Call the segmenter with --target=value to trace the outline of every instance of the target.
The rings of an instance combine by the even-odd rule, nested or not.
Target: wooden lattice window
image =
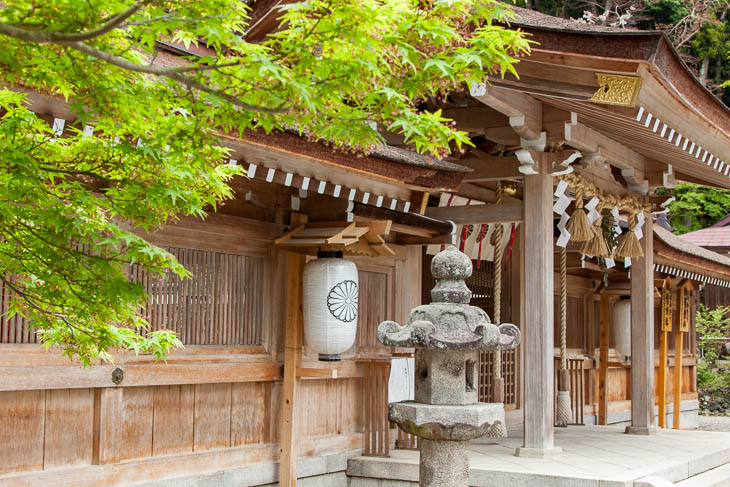
[[[147,318],[153,330],[166,328],[175,331],[185,345],[261,345],[263,337],[264,259],[260,257],[178,248],[167,248],[192,275],[188,280],[172,275],[162,277],[149,275],[136,266],[131,269],[131,278],[143,283],[149,296],[148,304],[142,311]]]

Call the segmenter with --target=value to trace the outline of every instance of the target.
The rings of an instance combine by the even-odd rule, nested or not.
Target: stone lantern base
[[[390,405],[390,420],[395,422],[405,431],[420,437],[420,452],[421,456],[420,469],[420,485],[427,487],[463,487],[468,485],[468,441],[483,436],[497,423],[504,424],[505,416],[503,403],[479,403],[467,405],[434,405],[407,401]]]

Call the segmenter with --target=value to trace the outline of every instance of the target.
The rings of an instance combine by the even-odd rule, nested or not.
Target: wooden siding
[[[278,442],[279,415],[277,405],[281,392],[281,382],[236,383],[129,387],[123,389],[121,412],[122,431],[117,460],[141,459],[159,455],[187,453],[230,447]],[[0,392],[0,475],[13,472],[92,464],[94,395],[92,389],[58,389],[54,390]],[[361,378],[302,381],[298,409],[301,439],[361,433],[364,429],[361,401]]]

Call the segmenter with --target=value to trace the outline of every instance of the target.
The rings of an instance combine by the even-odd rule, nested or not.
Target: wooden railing
[[[568,358],[568,368],[570,380],[570,395],[573,418],[570,425],[584,425],[584,416],[585,394],[584,384],[585,370],[584,365],[587,358]],[[554,389],[555,393],[555,401],[557,402],[558,386],[558,372],[560,361],[557,356],[554,363],[555,375]],[[557,403],[554,409],[557,411]]]

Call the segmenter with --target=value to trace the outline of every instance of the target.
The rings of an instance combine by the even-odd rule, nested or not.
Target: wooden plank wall
[[[277,443],[279,426],[277,400],[281,393],[281,382],[234,383],[135,387],[123,388],[121,412],[122,434],[118,460],[142,459],[154,456],[195,452],[246,445]],[[91,388],[0,392],[0,475],[13,472],[92,464],[94,394]],[[340,379],[302,381],[299,413],[301,439],[353,434],[364,430],[361,402],[361,378]]]
[[[189,229],[173,228],[152,239],[159,245],[175,242],[170,249],[195,275],[193,280],[150,279],[133,269],[133,277],[144,282],[153,297],[145,310],[154,326],[170,326],[180,333],[189,346],[170,355],[167,364],[155,364],[150,357],[118,355],[116,365],[93,366],[86,371],[53,353],[44,353],[38,346],[17,340],[0,346],[0,369],[10,374],[12,387],[0,388],[0,485],[27,477],[29,485],[36,485],[46,470],[64,469],[64,476],[85,485],[99,476],[105,486],[123,460],[124,471],[133,477],[136,463],[154,461],[160,476],[171,471],[163,465],[189,464],[200,472],[216,464],[238,469],[248,461],[277,461],[282,384],[279,374],[285,314],[283,302],[274,298],[282,294],[286,276],[286,255],[258,237],[262,224],[217,217],[209,224],[194,223]],[[420,303],[421,249],[394,246],[398,253],[394,258],[354,258],[361,272],[361,304],[357,344],[340,363],[326,366],[338,368],[338,379],[302,379],[296,409],[300,431],[300,456],[361,447],[365,420],[362,405],[364,367],[357,360],[390,356],[391,350],[378,344],[374,333],[383,319],[404,320],[411,308]],[[305,347],[302,367],[323,367],[313,352]],[[117,388],[111,383],[109,374],[117,366],[125,370],[125,381]],[[12,327],[3,321],[1,330],[9,338]],[[100,463],[104,470],[88,470],[93,463]],[[210,241],[212,251],[202,247]]]

